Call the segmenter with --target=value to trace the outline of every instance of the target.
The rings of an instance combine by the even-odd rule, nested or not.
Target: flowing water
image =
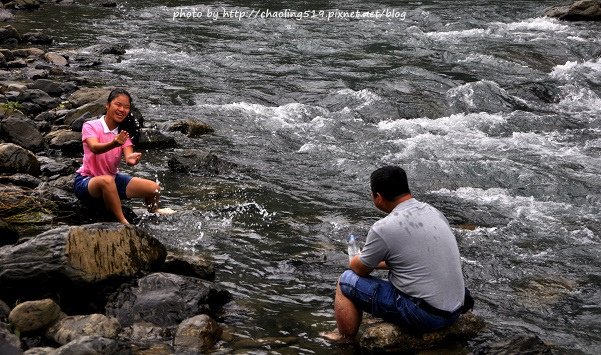
[[[601,179],[601,25],[597,23],[565,23],[542,17],[543,10],[556,1],[390,1],[368,2],[354,1],[296,2],[293,7],[279,1],[199,2],[122,1],[117,8],[107,9],[82,4],[70,7],[48,6],[44,17],[37,12],[19,14],[16,26],[21,30],[48,28],[57,48],[78,48],[99,43],[126,44],[128,48],[123,60],[82,69],[83,76],[130,88],[148,123],[196,117],[216,128],[216,134],[193,140],[174,132],[179,148],[144,151],[143,162],[132,170],[135,175],[161,180],[164,204],[181,212],[166,218],[146,218],[141,225],[172,248],[212,255],[216,264],[217,282],[232,292],[236,302],[227,307],[222,320],[240,337],[296,336],[300,341],[281,352],[321,353],[346,351],[319,339],[318,332],[334,328],[332,305],[335,280],[346,264],[344,239],[352,231],[362,242],[370,225],[382,216],[369,201],[368,176],[374,168],[387,164],[399,164],[407,169],[415,196],[440,208],[456,228],[467,283],[477,300],[476,313],[487,319],[488,331],[475,342],[505,339],[513,334],[532,333],[568,352],[601,353],[601,221]],[[166,162],[182,148],[209,150],[240,168],[218,176],[171,174]],[[305,18],[260,18],[265,12],[288,9],[309,12]],[[381,9],[396,10],[394,15],[376,17]],[[352,11],[373,16],[350,18]],[[218,17],[207,18],[209,10]]]

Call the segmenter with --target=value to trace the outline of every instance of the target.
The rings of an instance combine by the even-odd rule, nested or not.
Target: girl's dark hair
[[[128,91],[122,88],[114,88],[109,94],[107,102],[109,104],[120,95],[124,95],[127,96],[130,102],[130,105],[133,104],[132,98]]]
[[[395,198],[405,194],[410,193],[406,172],[401,168],[397,166],[386,166],[376,170],[372,173],[370,178],[371,182],[371,189],[374,196],[378,193],[388,201],[393,201]]]
[[[107,104],[109,104],[120,95],[124,95],[127,96],[130,102],[130,110],[128,115],[123,122],[119,125],[118,130],[120,133],[123,130],[127,131],[134,145],[138,145],[140,138],[140,130],[143,126],[144,120],[140,112],[135,107],[133,104],[132,98],[128,91],[122,88],[116,88],[111,91],[108,97]]]

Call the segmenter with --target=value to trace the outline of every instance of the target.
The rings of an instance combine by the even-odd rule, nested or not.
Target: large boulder
[[[235,164],[223,160],[212,153],[207,151],[201,151],[193,149],[186,149],[182,150],[177,150],[173,156],[168,161],[168,166],[171,171],[183,173],[195,173],[211,175],[224,173],[232,170],[235,168]]]
[[[557,6],[551,8],[544,12],[544,16],[557,18],[561,20],[572,21],[597,21],[601,20],[601,1],[597,0],[579,0],[569,5]]]
[[[14,297],[23,293],[27,296],[38,290],[58,290],[62,287],[88,285],[105,281],[110,278],[121,277],[130,277],[151,269],[164,261],[167,251],[161,243],[137,227],[115,223],[98,223],[89,225],[60,227],[43,233],[20,244],[0,249],[0,284],[4,285],[0,291],[0,295],[6,293]]]
[[[12,143],[0,144],[0,170],[4,173],[12,174],[13,173],[24,173],[35,176],[40,176],[40,164],[35,155],[30,151]]]
[[[122,290],[111,295],[106,306],[106,314],[117,317],[122,325],[127,326],[140,321],[146,321],[161,326],[171,326],[179,324],[183,320],[199,314],[214,313],[216,309],[228,301],[230,297],[229,292],[211,282],[199,279],[166,273],[153,273],[138,280],[136,285],[126,287]]]
[[[43,147],[43,138],[34,121],[20,114],[14,114],[0,122],[0,134],[3,138],[24,148],[33,151],[40,151]]]
[[[185,320],[178,326],[174,340],[174,345],[177,349],[181,349],[185,351],[192,351],[196,353],[205,353],[212,348],[219,339],[221,335],[222,331],[221,327],[210,317],[205,314],[201,314]]]
[[[428,333],[418,334],[410,333],[395,325],[388,323],[381,323],[370,327],[365,330],[361,336],[360,341],[361,346],[375,352],[412,352],[434,348],[453,341],[460,341],[467,340],[476,336],[485,326],[483,319],[471,313],[467,313],[460,316],[457,322],[451,326],[438,331]]]
[[[51,299],[42,299],[44,300],[28,301],[19,304],[10,312],[9,319],[10,323],[18,330],[21,332],[31,332],[47,328],[58,320],[61,315],[61,309],[59,305]]]
[[[100,314],[69,316],[63,318],[50,327],[46,332],[46,336],[59,344],[64,345],[76,339],[86,336],[100,336],[111,339],[116,338],[120,331],[121,327],[117,319]]]

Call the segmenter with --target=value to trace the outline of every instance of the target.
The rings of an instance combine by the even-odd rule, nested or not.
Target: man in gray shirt
[[[460,314],[473,306],[473,301],[464,285],[458,248],[455,238],[446,218],[435,208],[412,197],[405,172],[401,167],[387,166],[373,172],[371,176],[372,199],[376,207],[389,215],[374,224],[368,234],[365,245],[360,254],[349,260],[349,268],[341,276],[337,285],[335,303],[335,314],[338,330],[325,336],[331,339],[353,338],[359,329],[364,311],[413,331],[424,332],[436,330],[450,325],[456,321]],[[369,276],[374,269],[389,269],[388,281]]]

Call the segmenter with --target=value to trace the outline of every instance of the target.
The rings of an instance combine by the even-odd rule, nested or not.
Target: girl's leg
[[[141,178],[133,177],[127,185],[126,190],[126,194],[128,198],[145,198],[145,203],[149,212],[154,212],[158,209],[158,205],[160,192],[160,186],[156,182],[149,180]]]
[[[122,211],[121,204],[114,178],[109,175],[104,175],[91,178],[88,184],[88,191],[91,196],[95,198],[102,198],[107,209],[112,212],[120,223],[129,224]]]

